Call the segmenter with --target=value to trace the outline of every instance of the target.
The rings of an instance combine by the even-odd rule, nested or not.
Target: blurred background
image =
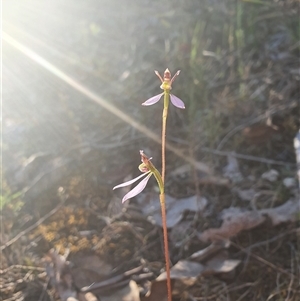
[[[297,1],[235,1],[231,0],[183,1],[149,1],[145,0],[107,1],[44,1],[26,0],[21,2],[12,0],[3,3],[3,122],[2,126],[3,144],[3,165],[9,193],[20,191],[27,185],[25,176],[16,176],[21,166],[28,164],[28,159],[45,161],[59,157],[65,162],[72,158],[72,165],[98,167],[97,178],[105,170],[100,180],[107,183],[117,181],[114,177],[110,180],[106,173],[139,163],[138,151],[143,148],[158,160],[160,146],[130,121],[134,120],[156,134],[160,134],[162,104],[146,108],[140,104],[151,96],[160,93],[158,78],[154,75],[154,69],[162,73],[168,67],[174,74],[178,69],[182,70],[173,87],[174,94],[184,100],[187,109],[183,111],[170,108],[168,139],[175,147],[201,161],[209,161],[218,172],[224,162],[224,156],[219,156],[203,148],[220,151],[233,151],[265,157],[270,159],[295,162],[292,140],[299,126],[298,114],[299,106],[299,6]],[[103,103],[113,106],[108,109],[78,90],[78,84],[97,95]],[[70,84],[60,77],[59,72],[63,72],[76,82]],[[114,108],[120,109],[130,120],[122,120]],[[171,155],[169,162],[174,169],[178,158]],[[34,53],[31,57],[26,51]],[[40,63],[40,56],[45,63]]]

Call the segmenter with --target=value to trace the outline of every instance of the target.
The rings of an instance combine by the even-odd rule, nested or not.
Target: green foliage
[[[0,210],[2,210],[4,206],[9,204],[10,205],[14,208],[12,209],[19,210],[21,206],[22,207],[23,204],[24,203],[18,200],[21,195],[22,195],[22,192],[13,193],[7,192],[0,196]],[[17,199],[18,201],[16,202]]]

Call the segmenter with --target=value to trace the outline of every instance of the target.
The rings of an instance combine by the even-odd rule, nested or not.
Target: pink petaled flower
[[[139,166],[140,171],[144,173],[140,175],[139,176],[131,180],[118,185],[113,188],[113,190],[119,188],[128,186],[134,183],[140,179],[144,177],[145,177],[138,185],[131,190],[123,197],[122,202],[123,203],[127,200],[134,197],[143,191],[147,184],[149,180],[153,173],[149,170],[144,162]],[[150,157],[149,161],[151,159]],[[141,153],[142,155],[142,150]]]
[[[164,90],[164,92],[155,96],[152,97],[143,103],[142,105],[147,106],[152,105],[158,102],[165,93],[167,92],[169,93],[172,88],[172,84],[176,77],[179,75],[180,71],[177,71],[173,77],[171,79],[171,74],[169,70],[167,68],[164,73],[164,78],[162,78],[158,72],[159,71],[155,71],[155,73],[159,78],[163,84],[159,87]],[[170,98],[173,105],[181,109],[185,109],[185,106],[182,100],[172,94],[170,94]]]

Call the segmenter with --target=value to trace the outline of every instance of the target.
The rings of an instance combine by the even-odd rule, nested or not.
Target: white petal
[[[142,104],[142,105],[147,106],[152,105],[158,102],[164,93],[160,93],[162,94],[159,94],[155,96],[154,96],[147,100],[143,103]]]
[[[185,109],[185,106],[182,100],[175,96],[176,95],[170,94],[170,98],[173,105],[181,109]]]
[[[143,191],[146,186],[148,181],[152,174],[151,172],[147,177],[140,182],[135,188],[130,191],[123,197],[122,202],[123,203],[127,200],[131,198],[132,198],[137,195],[141,192]]]
[[[149,170],[149,172],[141,174],[141,175],[131,180],[118,185],[114,187],[113,188],[114,191],[117,187],[118,188],[125,187],[130,185],[137,181],[138,180],[143,177],[150,172]]]

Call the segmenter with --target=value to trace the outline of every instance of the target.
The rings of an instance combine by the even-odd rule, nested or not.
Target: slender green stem
[[[162,181],[162,178],[158,170],[156,168],[154,171],[153,169],[153,174],[156,179],[157,182],[159,187],[160,193],[161,194],[165,193],[164,192],[164,185]]]
[[[169,90],[165,90],[164,97],[164,106],[162,118],[162,174],[162,180],[164,185],[165,183],[165,165],[166,161],[165,157],[166,143],[166,126],[168,111],[169,101],[170,93],[169,95]]]

